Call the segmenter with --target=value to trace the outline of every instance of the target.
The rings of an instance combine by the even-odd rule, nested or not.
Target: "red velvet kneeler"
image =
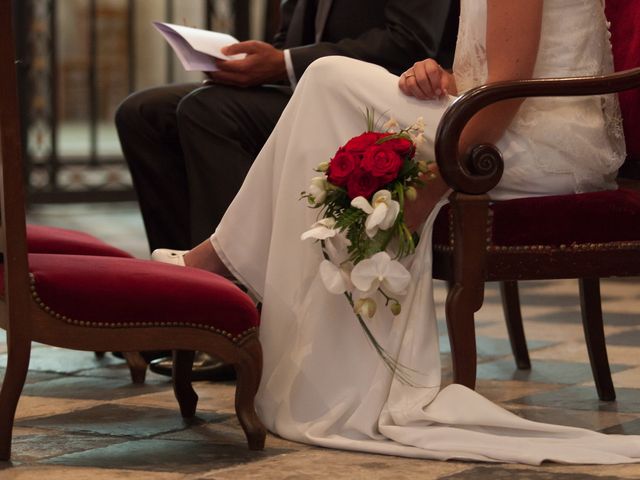
[[[29,254],[29,268],[32,278],[32,295],[40,306],[51,315],[69,323],[81,326],[107,328],[130,327],[189,327],[210,330],[237,341],[257,328],[259,324],[259,317],[253,301],[233,283],[218,275],[202,270],[136,259],[98,256],[45,254]],[[4,294],[3,268],[0,264],[0,295]]]
[[[27,244],[29,253],[46,253],[59,254],[82,255],[106,256],[113,257],[132,257],[129,253],[112,246],[101,240],[89,234],[83,232],[55,227],[29,224],[27,226]]]

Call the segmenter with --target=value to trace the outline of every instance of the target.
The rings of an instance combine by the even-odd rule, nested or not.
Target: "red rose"
[[[362,196],[368,199],[379,187],[380,183],[379,179],[375,177],[368,172],[359,168],[357,168],[349,177],[347,185],[347,195],[352,199],[358,196]]]
[[[381,143],[381,145],[391,148],[399,155],[402,157],[410,156],[412,159],[415,154],[415,150],[414,146],[412,142],[405,138],[393,138],[395,139],[388,140]]]
[[[389,134],[377,132],[366,132],[351,139],[345,144],[343,148],[348,151],[352,153],[362,153],[369,147],[376,144],[377,141],[381,138]]]
[[[359,157],[345,150],[345,148],[341,147],[330,161],[327,173],[328,179],[332,184],[343,187],[346,186],[349,176],[359,164]]]
[[[387,145],[391,141],[370,147],[365,152],[361,164],[361,168],[379,179],[382,184],[390,182],[395,179],[403,163],[403,159],[394,149]]]

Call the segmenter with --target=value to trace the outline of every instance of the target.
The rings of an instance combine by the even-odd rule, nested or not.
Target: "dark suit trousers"
[[[138,197],[150,248],[189,249],[207,238],[212,233],[240,187],[252,163],[274,127],[291,94],[289,87],[268,86],[243,89],[218,85],[202,87],[197,84],[167,86],[145,90],[133,94],[125,100],[116,113],[116,123],[124,155],[129,166]]]

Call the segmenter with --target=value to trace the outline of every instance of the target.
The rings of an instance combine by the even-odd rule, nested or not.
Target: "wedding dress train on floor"
[[[456,384],[441,388],[440,357],[431,276],[431,230],[438,207],[422,227],[421,239],[410,265],[412,281],[398,318],[382,310],[369,322],[374,335],[401,364],[415,370],[412,387],[395,379],[369,344],[344,296],[328,294],[317,273],[321,257],[320,245],[299,238],[316,219],[317,212],[298,199],[301,191],[306,189],[318,163],[328,160],[343,142],[365,130],[362,113],[367,106],[396,117],[401,125],[409,125],[422,115],[428,128],[426,150],[432,152],[435,128],[444,110],[454,98],[425,102],[404,96],[397,87],[397,78],[380,67],[340,57],[331,57],[314,62],[299,84],[296,92],[211,241],[228,268],[263,300],[261,335],[264,352],[264,373],[257,399],[258,412],[269,430],[288,439],[332,448],[436,459],[460,459],[537,464],[545,460],[570,463],[620,463],[640,461],[640,437],[605,435],[587,430],[527,421],[505,410],[475,392]],[[528,100],[499,145],[507,161],[504,177],[492,195],[496,198],[564,193],[610,186],[607,179],[622,161],[621,136],[615,126],[615,104],[599,97],[552,102],[546,99]],[[610,68],[609,44],[600,0],[545,0],[542,36],[536,76],[598,74]],[[461,91],[481,83],[487,78],[484,54],[485,1],[463,0],[455,73]],[[561,153],[565,142],[577,135],[585,140],[572,154]]]

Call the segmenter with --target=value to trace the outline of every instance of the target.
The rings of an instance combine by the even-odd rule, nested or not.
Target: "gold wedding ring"
[[[415,73],[412,71],[408,71],[404,73],[405,77],[405,78],[414,77],[415,77]]]

